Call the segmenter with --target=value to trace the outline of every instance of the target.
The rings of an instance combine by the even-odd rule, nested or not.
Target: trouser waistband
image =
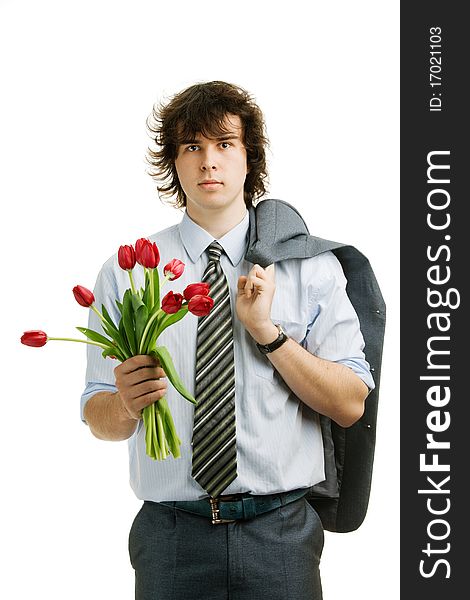
[[[210,518],[213,524],[227,523],[239,520],[247,520],[280,507],[301,498],[306,495],[310,488],[301,488],[291,491],[268,495],[253,495],[249,493],[219,496],[215,498],[207,498],[196,501],[168,501],[160,502],[160,504],[173,507],[191,513]]]

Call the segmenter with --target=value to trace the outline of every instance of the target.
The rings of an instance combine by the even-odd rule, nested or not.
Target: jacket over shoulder
[[[346,532],[356,530],[365,518],[369,500],[375,447],[377,414],[384,333],[386,316],[384,299],[369,261],[356,247],[310,235],[307,225],[297,210],[285,201],[274,199],[265,199],[249,209],[250,219],[249,242],[245,258],[264,267],[275,262],[292,258],[308,258],[331,250],[340,262],[348,282],[346,290],[358,316],[365,343],[364,353],[373,374],[375,386],[366,399],[364,415],[354,425],[346,429],[340,426],[327,417],[320,415],[324,449],[326,479],[310,489],[306,498],[319,514],[325,529],[337,532]]]

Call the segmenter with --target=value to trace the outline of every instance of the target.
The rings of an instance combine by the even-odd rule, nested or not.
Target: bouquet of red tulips
[[[74,297],[80,305],[90,308],[99,316],[104,335],[88,328],[76,327],[88,339],[80,339],[51,337],[39,330],[25,332],[21,338],[23,344],[35,347],[42,347],[50,340],[62,340],[92,344],[103,349],[102,356],[116,359],[122,362],[135,355],[147,354],[152,355],[158,360],[172,385],[187,400],[195,404],[195,399],[185,388],[176,371],[169,352],[165,347],[156,345],[159,335],[169,326],[183,318],[188,311],[197,316],[208,315],[215,301],[209,296],[209,284],[200,282],[188,285],[181,294],[170,291],[160,300],[160,290],[167,281],[179,278],[184,270],[184,263],[177,259],[171,260],[163,269],[164,278],[161,284],[158,269],[160,258],[158,246],[147,239],[141,238],[134,245],[120,246],[118,253],[119,266],[128,272],[130,285],[121,299],[115,299],[120,315],[120,321],[116,324],[103,304],[100,312],[96,306],[93,292],[82,286],[78,285],[73,288]],[[171,453],[175,458],[180,456],[181,441],[177,434],[167,401],[165,396],[143,410],[142,416],[145,426],[147,455],[154,459],[163,460]],[[144,287],[136,290],[132,272],[137,262],[144,270]]]

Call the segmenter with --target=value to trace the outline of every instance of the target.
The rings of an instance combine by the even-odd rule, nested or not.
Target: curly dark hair
[[[216,137],[226,133],[225,120],[227,114],[232,114],[240,117],[243,127],[243,142],[246,149],[248,170],[244,186],[244,201],[249,208],[254,201],[265,194],[267,181],[266,150],[269,144],[263,114],[249,93],[241,87],[221,81],[213,81],[205,83],[198,83],[174,95],[167,104],[154,105],[152,113],[147,120],[147,127],[158,148],[154,150],[148,147],[147,162],[154,168],[148,172],[159,184],[157,188],[161,199],[166,198],[176,198],[168,203],[178,208],[186,206],[186,196],[178,179],[175,162],[180,144],[189,139],[195,139],[198,133],[206,137]]]

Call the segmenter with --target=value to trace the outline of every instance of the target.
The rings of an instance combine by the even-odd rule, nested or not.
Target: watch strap
[[[264,355],[274,351],[282,345],[288,338],[288,336],[282,328],[280,324],[274,324],[278,329],[279,333],[278,337],[272,342],[268,344],[262,344],[256,343],[258,350]]]

